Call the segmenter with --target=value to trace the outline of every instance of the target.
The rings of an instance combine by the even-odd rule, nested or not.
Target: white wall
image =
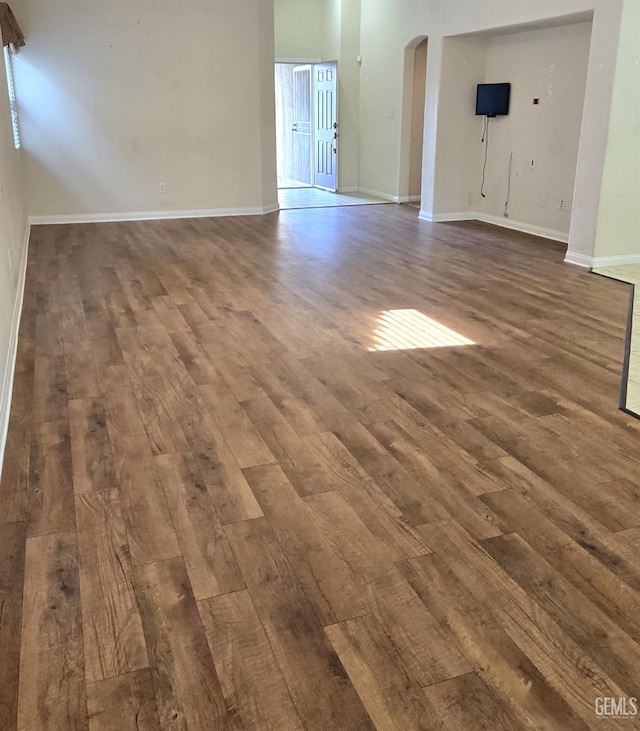
[[[428,218],[448,213],[436,207],[447,199],[435,200],[435,191],[448,188],[451,170],[436,160],[436,144],[443,138],[440,126],[449,124],[449,119],[438,115],[441,87],[443,43],[445,37],[504,29],[530,30],[532,24],[554,25],[583,22],[594,16],[576,175],[573,211],[569,239],[569,254],[581,256],[593,254],[596,218],[608,124],[608,112],[613,82],[620,18],[621,0],[452,0],[414,1],[362,0],[361,46],[363,58],[360,112],[361,123],[360,176],[361,185],[393,197],[401,195],[399,172],[402,166],[401,127],[397,114],[402,102],[404,50],[417,36],[429,37],[422,189],[422,216]]]
[[[338,184],[341,191],[355,189],[359,186],[359,157],[360,67],[356,59],[360,52],[361,0],[275,0],[275,59],[316,60],[338,60],[339,106],[338,110],[339,130]]]
[[[336,14],[335,6],[339,4],[338,50],[339,93],[339,141],[338,182],[340,190],[352,190],[358,188],[360,181],[360,83],[361,67],[357,60],[360,50],[361,0],[330,0],[334,6],[334,19]]]
[[[266,211],[278,209],[276,169],[275,130],[275,90],[273,61],[274,57],[274,11],[273,0],[257,0],[257,12],[255,33],[257,37],[258,93],[258,118],[252,120],[249,133],[256,134],[256,123],[259,128],[257,132],[260,143],[259,157],[251,162],[259,166],[261,191],[259,206]],[[254,70],[249,76],[253,77]]]
[[[360,0],[325,0],[326,6],[326,11],[327,34],[324,53],[325,51],[326,56],[325,60],[334,60],[339,58],[342,32],[343,31],[342,24],[343,9],[348,3],[358,7],[358,21],[357,25],[358,43],[359,45],[359,6]],[[275,3],[280,2],[280,0],[274,0]]]
[[[331,15],[336,10],[330,7],[331,0],[274,0],[275,56],[277,60],[334,60],[335,56],[328,58],[330,49],[336,52],[337,38],[335,31],[336,18]]]
[[[217,0],[177,3],[172,0],[92,2],[77,0],[17,0],[14,4],[28,42],[16,61],[16,80],[23,130],[28,211],[37,216],[98,215],[124,212],[238,209],[259,211],[276,205],[274,130],[273,43],[273,8],[270,0]],[[159,194],[160,182],[167,184],[167,194]]]
[[[608,137],[599,205],[595,247],[595,256],[599,258],[622,257],[634,257],[635,262],[640,262],[640,0],[625,0],[623,9]]]
[[[619,38],[622,0],[596,0],[593,15],[593,23],[585,97],[577,164],[572,215],[566,261],[581,264],[590,264],[595,250],[595,234],[603,171],[618,42]]]
[[[276,53],[277,57],[324,58],[335,57],[337,47],[341,70],[341,84],[346,63],[353,63],[354,51],[363,57],[361,70],[350,68],[350,89],[341,89],[342,105],[359,97],[357,114],[353,111],[349,120],[342,123],[343,144],[341,148],[340,187],[359,185],[361,189],[377,192],[392,198],[403,198],[408,194],[410,125],[404,117],[406,111],[411,114],[412,106],[406,95],[413,95],[413,86],[406,83],[405,50],[427,35],[430,41],[425,126],[425,145],[423,163],[423,210],[426,215],[447,212],[434,207],[434,190],[451,188],[450,169],[436,168],[436,143],[443,140],[443,131],[438,132],[438,107],[441,85],[443,38],[509,27],[514,28],[545,22],[549,25],[575,23],[594,13],[594,43],[591,48],[585,120],[582,126],[584,144],[577,169],[577,195],[578,213],[573,238],[579,247],[593,245],[594,219],[593,198],[602,163],[607,120],[602,111],[611,87],[621,0],[500,0],[276,0]],[[350,33],[349,48],[345,47],[345,21],[350,20],[353,29],[356,17],[359,21],[358,29]],[[552,226],[559,226],[566,235],[567,215],[563,212],[560,221],[546,221]],[[355,140],[359,145],[359,156],[351,155]],[[438,202],[444,204],[447,199],[446,193]]]
[[[391,197],[400,196],[400,161],[402,153],[403,124],[402,109],[411,108],[403,97],[404,90],[405,48],[412,40],[429,35],[430,31],[431,3],[426,0],[361,0],[361,54],[363,58],[360,80],[360,186],[365,189],[382,193]],[[408,180],[403,183],[408,188]]]
[[[23,204],[22,185],[21,154],[14,146],[7,92],[4,58],[0,58],[0,473],[8,425],[14,361],[26,258],[26,217]]]
[[[570,211],[558,207],[561,200],[571,202],[573,197],[591,34],[591,22],[490,37],[487,42],[485,82],[511,81],[511,99],[509,115],[490,120],[490,141],[486,172],[485,199],[479,195],[482,160],[477,162],[473,181],[473,209],[489,216],[503,217],[507,188],[510,150],[514,151],[509,212],[509,221],[524,223],[536,229],[546,230],[568,238],[571,216]],[[542,195],[549,199],[546,208],[539,205]],[[476,135],[476,149],[481,148],[480,137]],[[540,105],[532,105],[533,97],[540,100]],[[473,98],[468,113],[473,113]]]
[[[119,212],[213,209],[263,209],[276,203],[273,93],[273,9],[270,0],[193,0],[189,2],[125,0],[103,3],[76,0],[14,0],[14,7],[26,28],[29,44],[19,58],[17,80],[23,120],[29,212],[42,215],[99,216]],[[422,211],[427,217],[447,210],[451,170],[442,151],[436,157],[436,142],[441,142],[448,123],[439,111],[445,37],[538,23],[576,22],[593,12],[593,23],[570,236],[570,253],[592,255],[622,0],[379,0],[276,0],[278,57],[325,57],[338,53],[341,86],[339,186],[363,188],[395,197],[406,183],[399,170],[406,164],[403,85],[405,48],[418,37],[429,36],[422,188]],[[168,194],[158,194],[158,183],[167,182]],[[354,58],[359,52],[364,58],[360,69]]]
[[[442,72],[440,80],[437,137],[435,141],[435,164],[439,170],[447,170],[447,175],[441,175],[433,193],[433,208],[439,212],[462,212],[473,211],[477,188],[479,184],[477,176],[478,166],[481,162],[479,143],[482,135],[482,119],[474,115],[476,85],[484,80],[486,75],[486,42],[484,38],[464,38],[454,37],[442,39]]]

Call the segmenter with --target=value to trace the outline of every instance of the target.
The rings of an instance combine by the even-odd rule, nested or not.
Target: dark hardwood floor
[[[640,422],[617,410],[629,288],[562,263],[564,251],[558,244],[476,223],[428,224],[409,207],[387,205],[288,212],[248,218],[37,227],[32,231],[10,430],[0,491],[0,730],[199,730],[540,729],[632,728],[636,720],[597,717],[597,698],[640,696]]]

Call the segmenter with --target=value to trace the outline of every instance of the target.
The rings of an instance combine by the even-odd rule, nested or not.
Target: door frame
[[[293,68],[293,103],[294,109],[293,122],[294,126],[293,133],[293,153],[295,158],[294,163],[296,170],[295,182],[300,182],[297,169],[298,163],[296,145],[296,132],[298,132],[295,126],[297,124],[296,117],[296,70],[301,70],[308,72],[309,88],[309,97],[308,101],[309,105],[309,131],[308,135],[309,139],[308,155],[309,175],[309,180],[308,187],[314,187],[314,133],[313,82],[313,72],[314,68],[312,64],[292,64]]]
[[[276,57],[274,60],[274,69],[276,64],[285,64],[295,66],[312,66],[311,99],[311,113],[313,122],[311,128],[311,151],[312,173],[312,182],[310,187],[322,190],[330,190],[325,188],[320,187],[315,184],[316,151],[315,138],[315,104],[314,83],[313,71],[316,64],[323,63],[322,59],[316,58],[311,59],[307,58],[290,58]],[[337,74],[336,85],[336,118],[338,126],[338,141],[340,128],[339,115],[339,63],[336,63]],[[336,186],[335,193],[339,192],[338,187],[338,165],[336,160]],[[329,59],[329,61],[333,61],[337,59]],[[277,143],[277,137],[275,141]]]

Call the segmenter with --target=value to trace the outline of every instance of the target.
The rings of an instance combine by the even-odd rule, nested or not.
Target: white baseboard
[[[27,266],[29,241],[31,225],[27,222],[25,230],[15,301],[12,317],[7,356],[0,386],[0,474],[1,476],[8,432],[13,385],[17,354],[18,338],[23,303]]]
[[[359,187],[357,191],[366,195],[397,203],[399,202],[399,197],[386,193],[367,188]]]
[[[591,266],[595,268],[606,267],[640,264],[640,254],[635,254],[631,255],[621,255],[606,257],[593,257],[592,260]]]
[[[599,268],[620,266],[640,264],[640,254],[628,255],[621,255],[606,257],[593,257],[578,253],[567,251],[564,262],[590,268],[598,269]]]
[[[345,192],[348,190],[351,192],[359,192],[367,195],[396,203],[421,202],[421,196],[400,196],[362,187],[357,188],[343,189],[339,192]]]
[[[583,254],[567,251],[564,260],[565,263],[567,263],[587,268],[590,268],[592,265],[592,257]]]
[[[29,221],[31,225],[59,224],[88,223],[115,222],[153,220],[220,217],[231,216],[248,216],[261,215],[279,210],[278,203],[260,207],[232,208],[201,209],[185,210],[122,212],[87,214],[35,215],[30,217]]]
[[[359,190],[358,186],[348,186],[346,187],[339,187],[338,189],[338,193],[344,194],[355,193],[359,192]]]
[[[495,216],[479,212],[473,212],[467,211],[459,212],[439,213],[433,214],[427,211],[421,210],[419,216],[423,220],[434,222],[449,222],[469,220],[475,220],[510,229],[534,235],[568,244],[568,234],[555,230],[499,216]]]
[[[419,214],[420,219],[432,222],[451,222],[469,220],[477,220],[477,214],[473,212],[457,212],[433,214],[422,209]]]
[[[563,232],[507,218],[481,213],[476,213],[475,218],[480,221],[534,235],[568,244],[569,234]]]

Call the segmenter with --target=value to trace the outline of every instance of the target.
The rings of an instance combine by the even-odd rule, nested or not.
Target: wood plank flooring
[[[628,287],[563,263],[563,246],[479,223],[429,224],[408,207],[387,205],[283,212],[262,217],[35,227],[32,232],[9,436],[0,491],[0,730],[5,731],[126,731],[445,729],[623,729],[636,727],[635,718],[597,717],[596,698],[640,696],[640,422],[617,409],[628,302]]]

